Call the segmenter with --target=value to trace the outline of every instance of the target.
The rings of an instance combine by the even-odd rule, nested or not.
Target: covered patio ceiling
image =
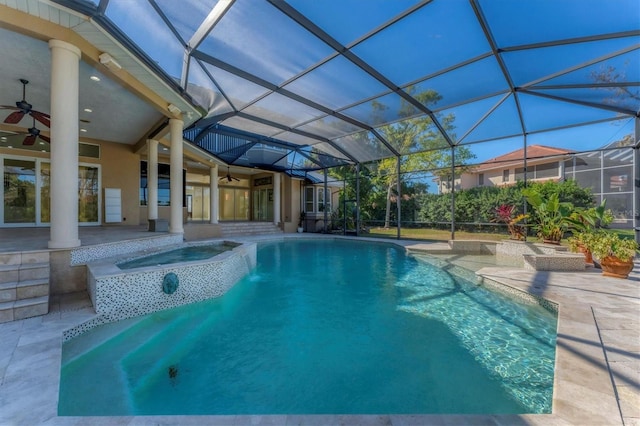
[[[640,3],[636,0],[518,0],[287,0],[150,0],[133,2],[125,0],[53,0],[92,19],[202,108],[203,117],[185,131],[185,138],[230,164],[276,170],[312,170],[504,139],[506,152],[513,149],[513,140],[526,144],[530,135],[622,120],[637,121],[640,109]],[[422,125],[421,141],[400,144],[391,136],[393,129],[416,124]]]

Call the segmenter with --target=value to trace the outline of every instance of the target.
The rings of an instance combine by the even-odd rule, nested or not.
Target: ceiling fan
[[[30,146],[34,145],[37,139],[40,138],[45,142],[50,143],[50,138],[46,136],[41,134],[40,130],[36,126],[35,119],[33,119],[33,126],[29,128],[26,132],[7,133],[7,136],[4,137],[4,139],[11,138],[17,137],[22,135],[26,135],[21,144],[25,146]]]
[[[226,176],[219,178],[219,181],[227,180],[225,181],[229,182],[236,181],[240,181],[240,179],[233,177],[230,174],[229,167],[228,165],[228,170]]]
[[[23,145],[29,146],[33,145],[38,137],[48,143],[51,142],[49,137],[40,134],[40,130],[36,127],[35,118],[34,116],[33,123],[33,127],[29,128],[27,135],[23,141]]]
[[[10,124],[16,124],[20,122],[25,115],[31,115],[36,120],[48,127],[50,127],[50,117],[49,115],[32,109],[32,105],[25,100],[26,96],[26,85],[30,82],[25,79],[20,79],[20,81],[23,85],[23,93],[22,100],[17,102],[15,107],[1,104],[0,109],[4,109],[15,110],[5,118],[4,122]]]

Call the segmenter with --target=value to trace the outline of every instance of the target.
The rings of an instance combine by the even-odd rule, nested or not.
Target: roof
[[[273,143],[286,150],[285,157],[288,169],[311,170],[365,162],[465,144],[476,147],[487,141],[504,140],[522,147],[526,141],[535,144],[535,136],[546,131],[565,131],[638,117],[640,109],[640,3],[636,0],[585,0],[578,9],[575,2],[480,0],[326,0],[319,2],[304,0],[160,0],[138,1],[106,0],[0,0],[2,7],[28,11],[37,18],[54,21],[62,9],[74,17],[69,29],[82,37],[91,37],[86,25],[96,26],[114,42],[98,48],[121,61],[123,47],[137,58],[140,66],[162,76],[162,83],[195,104],[204,116],[191,127],[188,140],[195,145],[208,144],[213,155],[229,154],[227,147],[218,152],[208,136],[224,129],[253,134],[245,147],[233,146],[244,154],[224,156],[224,162],[245,166],[254,146]],[[423,131],[409,141],[394,136],[407,124],[417,124]],[[609,141],[602,135],[582,144],[579,149],[596,149]],[[125,71],[137,75],[129,60],[120,63]]]
[[[525,155],[524,148],[522,148],[488,160],[473,168],[474,172],[478,173],[490,170],[499,169],[507,169],[511,167],[523,165]],[[543,163],[551,161],[557,161],[558,156],[562,157],[575,153],[575,151],[559,148],[540,145],[532,145],[527,147],[526,158],[533,163]]]

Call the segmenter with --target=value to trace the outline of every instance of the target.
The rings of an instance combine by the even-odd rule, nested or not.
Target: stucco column
[[[59,40],[49,40],[49,46],[51,53],[51,118],[50,135],[51,139],[50,150],[51,167],[50,190],[51,219],[49,248],[68,248],[80,246],[78,230],[78,182],[79,128],[79,61],[82,53],[77,47]]]
[[[218,165],[214,165],[214,166],[210,168],[210,224],[218,224],[219,206],[218,183]]]
[[[275,225],[279,225],[281,218],[280,212],[281,212],[281,173],[274,173],[273,186],[273,210],[274,208],[273,216]]]
[[[179,119],[169,119],[171,147],[170,145],[170,224],[169,229],[170,233],[180,234],[184,233],[183,224],[183,129],[183,121]]]
[[[157,140],[148,139],[147,142],[148,153],[147,170],[147,179],[148,201],[147,199],[148,217],[149,221],[158,219],[158,144],[159,144]]]

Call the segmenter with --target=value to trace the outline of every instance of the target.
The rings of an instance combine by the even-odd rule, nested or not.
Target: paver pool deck
[[[239,425],[250,424],[295,425],[301,424],[318,425],[442,425],[465,424],[500,425],[640,425],[640,266],[636,260],[636,267],[628,279],[604,278],[597,269],[583,272],[535,272],[517,268],[475,265],[479,275],[547,299],[559,305],[553,413],[541,415],[345,415],[183,416],[63,417],[57,416],[58,393],[63,331],[96,315],[85,292],[52,298],[50,313],[44,316],[0,324],[0,425],[149,425],[153,424],[206,425]],[[447,244],[389,240],[394,243],[415,249],[443,248]],[[459,256],[458,261],[463,265],[466,259]]]

